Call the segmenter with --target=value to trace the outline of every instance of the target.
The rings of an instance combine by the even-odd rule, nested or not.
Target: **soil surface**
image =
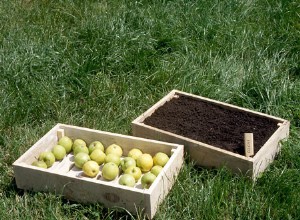
[[[236,109],[201,100],[189,96],[179,95],[179,98],[174,98],[167,102],[156,110],[153,114],[144,120],[145,124],[195,140],[239,154],[244,155],[244,133],[253,133],[254,139],[254,148],[255,154],[263,146],[270,137],[278,128],[277,124],[279,121]]]

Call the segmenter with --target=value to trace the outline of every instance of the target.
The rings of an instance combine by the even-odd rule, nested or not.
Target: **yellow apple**
[[[144,174],[141,179],[141,183],[143,187],[143,188],[148,189],[149,189],[153,182],[155,181],[156,177],[153,173],[149,172],[145,174]]]
[[[64,136],[60,138],[58,142],[58,145],[60,145],[64,147],[66,151],[66,153],[70,153],[70,152],[72,149],[73,142],[72,139],[67,136]]]
[[[128,157],[132,157],[133,159],[137,160],[138,157],[144,153],[139,149],[137,148],[135,148],[131,149],[128,153]]]
[[[122,185],[130,187],[134,187],[135,183],[136,183],[135,179],[132,175],[128,174],[124,174],[120,177],[119,182],[119,184]]]
[[[158,165],[156,165],[151,168],[151,173],[152,173],[156,176],[158,176],[161,171],[162,171],[163,167]]]
[[[122,171],[125,171],[128,167],[132,166],[136,166],[136,162],[135,159],[134,159],[131,157],[125,157],[125,158],[121,160],[120,164]]]
[[[142,174],[141,170],[140,168],[135,166],[130,166],[132,167],[128,167],[124,172],[125,174],[129,174],[133,176],[134,177],[136,182],[138,182],[138,181],[140,178]]]
[[[113,162],[114,163],[118,166],[120,165],[121,160],[119,156],[115,154],[109,154],[107,155],[106,155],[105,159],[105,163]]]
[[[66,155],[66,151],[65,147],[64,147],[61,145],[56,145],[52,148],[52,152],[54,155],[56,160],[62,160]]]
[[[80,146],[87,146],[86,142],[82,139],[75,139],[72,146],[72,150],[76,149],[75,148],[75,147]]]
[[[161,152],[158,152],[158,154],[157,152],[153,158],[153,161],[154,165],[158,165],[164,167],[167,162],[168,162],[169,158],[170,157],[166,154]]]
[[[80,152],[85,152],[83,153],[89,154],[89,151],[87,146],[82,145],[78,145],[74,147],[73,152],[74,155],[78,154]]]
[[[75,165],[76,167],[81,169],[86,162],[89,161],[90,161],[90,156],[86,153],[82,152],[78,152],[80,153],[76,154],[74,159]]]
[[[146,153],[145,153],[141,155],[140,155],[137,160],[137,165],[141,170],[142,172],[146,172],[150,171],[153,165],[153,160],[151,155]]]
[[[111,154],[115,154],[119,156],[120,157],[122,156],[123,152],[122,148],[118,145],[116,144],[112,144],[108,146],[105,151],[106,155]]]
[[[119,168],[115,163],[111,162],[104,164],[103,168],[102,169],[102,175],[104,179],[109,180],[114,180],[119,174]]]
[[[43,161],[34,161],[32,164],[32,165],[38,167],[47,169],[45,168],[47,168],[47,164]]]
[[[83,171],[86,176],[91,177],[96,177],[99,172],[99,166],[97,162],[91,160],[86,162],[85,162],[82,168]]]
[[[49,151],[44,151],[46,152],[42,152],[39,156],[38,160],[41,160],[45,162],[47,166],[47,168],[51,167],[54,163],[55,161],[55,157],[53,153]]]
[[[106,156],[104,152],[100,149],[95,149],[95,151],[94,149],[90,155],[91,160],[95,161],[96,162],[100,165],[104,163],[105,161]]]
[[[89,154],[91,154],[95,149],[99,149],[103,151],[104,153],[104,148],[103,144],[99,141],[94,141],[89,145],[88,150],[89,148]]]

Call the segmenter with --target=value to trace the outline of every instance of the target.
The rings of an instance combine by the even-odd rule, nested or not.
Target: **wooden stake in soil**
[[[244,133],[244,139],[245,155],[247,157],[249,157],[254,155],[254,151],[253,138],[253,133]]]

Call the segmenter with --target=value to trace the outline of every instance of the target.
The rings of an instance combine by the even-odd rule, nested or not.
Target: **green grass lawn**
[[[78,0],[1,0],[0,5],[0,160],[0,219],[143,219],[143,215],[133,216],[125,210],[104,208],[101,204],[87,205],[71,202],[49,193],[25,192],[16,188],[12,167],[12,163],[58,122],[125,134],[131,134],[131,121],[174,88],[291,120],[291,134],[274,162],[255,184],[244,177],[231,175],[226,169],[210,170],[195,166],[187,160],[174,186],[156,214],[155,219],[297,219],[300,215],[300,6],[299,0],[250,0],[246,1],[192,0],[157,1],[99,0],[82,1]]]

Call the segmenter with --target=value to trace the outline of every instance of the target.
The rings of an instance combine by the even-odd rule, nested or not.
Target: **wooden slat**
[[[243,173],[251,176],[251,174],[253,167],[253,158],[248,158],[242,155],[237,154],[200,142],[168,132],[143,124],[139,124],[135,122],[136,123],[132,123],[132,131],[134,136],[143,137],[151,139],[155,139],[167,142],[181,144],[185,146],[185,151],[187,151],[193,161],[198,165],[206,167],[220,167],[225,166],[231,169],[235,173]]]
[[[289,135],[289,131],[290,123],[289,121],[284,121],[280,126],[264,145],[257,153],[253,158],[254,162],[254,166],[253,177],[254,179],[258,177],[269,165],[274,159],[276,155],[280,150],[281,148],[281,144],[280,142],[286,139]]]
[[[141,123],[142,123],[146,117],[149,117],[154,111],[165,103],[170,100],[174,97],[177,90],[172,90],[171,92],[161,99],[155,104],[151,107],[144,113],[134,120]]]

